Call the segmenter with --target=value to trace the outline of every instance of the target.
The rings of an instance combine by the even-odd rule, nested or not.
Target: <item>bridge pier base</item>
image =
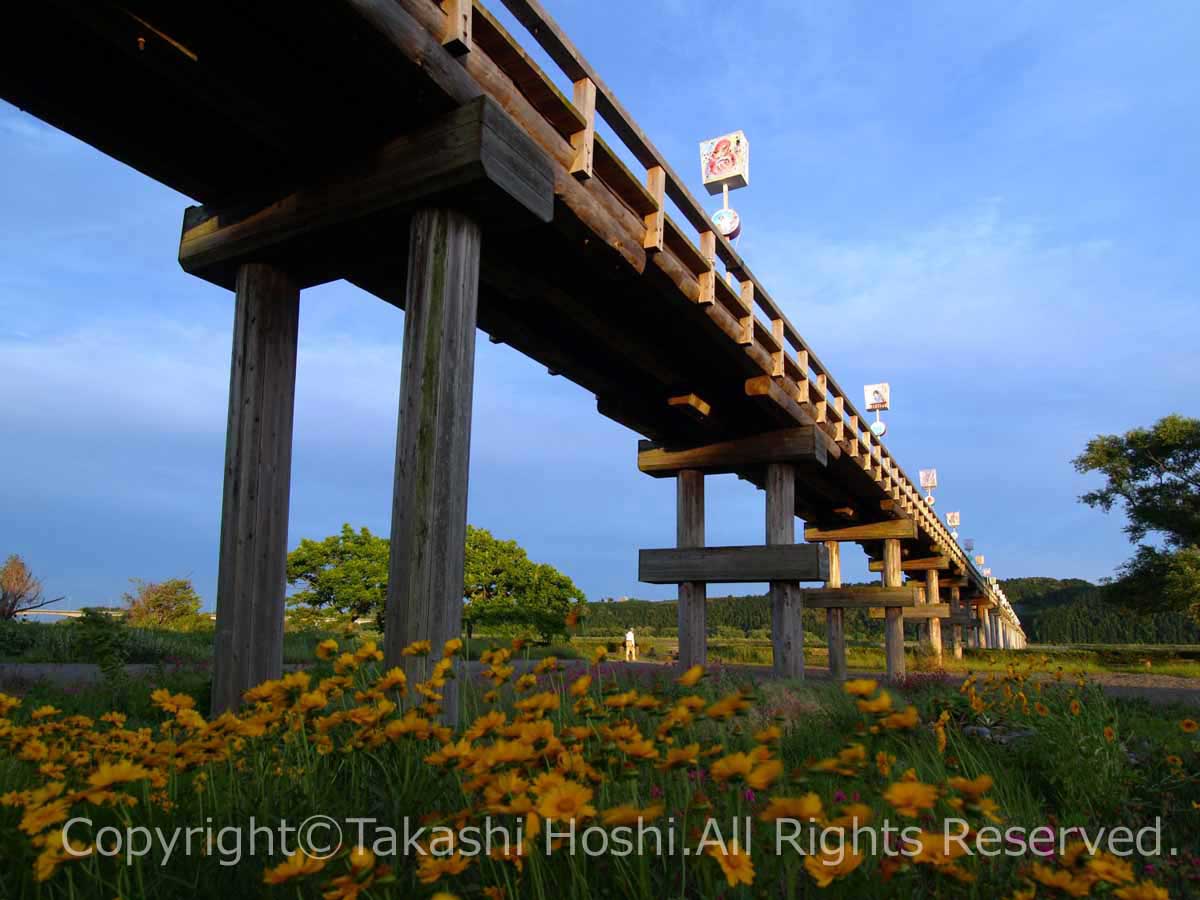
[[[707,587],[705,582],[681,582],[678,587],[678,607],[677,611],[679,654],[679,664],[685,668],[707,663],[706,599]],[[704,546],[705,538],[704,473],[697,470],[682,470],[677,475],[677,544],[679,548]]]
[[[886,675],[889,682],[894,683],[902,681],[906,675],[906,666],[904,652],[904,622],[901,607],[885,607],[885,639]],[[894,588],[901,587],[902,580],[900,539],[887,537],[884,541],[884,552],[882,580],[884,586]]]
[[[468,475],[481,236],[479,224],[459,211],[438,208],[418,210],[411,219],[401,380],[385,629],[385,665],[403,667],[411,681],[425,679],[444,642],[461,634]],[[458,681],[451,681],[443,688],[443,719],[451,724],[457,720]],[[400,654],[410,642],[429,639],[433,650],[429,660]]]
[[[267,264],[245,263],[237,270],[235,316],[231,368],[218,579],[212,703],[214,715],[238,707],[246,690],[260,682],[281,677],[292,440],[300,287],[287,273]]]
[[[835,681],[846,681],[847,671],[844,622],[844,609],[831,607],[827,611],[827,640],[830,677]],[[826,587],[832,589],[842,588],[840,560],[840,543],[836,541],[828,541],[824,543],[828,553],[829,576],[826,582]]]
[[[770,581],[769,591],[772,619],[773,663],[776,676],[804,679],[804,656],[802,610],[802,596],[797,581]],[[795,543],[795,466],[789,463],[773,463],[768,465],[766,473],[766,545],[790,545]]]

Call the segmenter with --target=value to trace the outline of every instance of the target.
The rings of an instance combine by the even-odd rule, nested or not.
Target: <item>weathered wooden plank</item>
[[[927,622],[932,625],[936,621],[940,627],[940,620],[951,616],[949,604],[933,603],[935,604],[919,604],[904,607],[900,610],[903,620]],[[873,608],[868,612],[869,617],[875,619],[884,619],[886,610],[879,608]]]
[[[905,572],[916,571],[939,570],[948,568],[950,564],[949,558],[945,556],[920,557],[901,560],[901,570]],[[869,561],[869,571],[874,572],[883,572],[883,564],[881,560]]]
[[[471,51],[472,45],[472,27],[473,23],[472,0],[442,0],[442,5],[446,13],[446,21],[441,43],[450,52],[456,56],[460,56]]]
[[[831,679],[835,681],[844,681],[847,676],[844,617],[844,608],[830,606],[826,611],[827,631],[828,665]],[[840,590],[842,586],[840,543],[833,541],[825,542],[829,560],[829,575],[826,582],[826,590]],[[806,605],[813,606],[811,594],[804,601]]]
[[[706,585],[702,580],[679,583],[677,616],[679,647],[679,663],[685,667],[707,664]],[[695,470],[679,471],[677,478],[677,547],[682,548],[703,547],[705,538],[704,485],[704,473]]]
[[[744,546],[667,549],[642,549],[639,554],[639,580],[648,583],[676,583],[690,581],[723,583],[785,581],[825,581],[828,571],[827,556],[822,547],[811,544],[794,544],[785,546]]]
[[[595,106],[596,90],[595,85],[590,79],[584,78],[575,82],[573,86],[574,106],[582,113],[586,126],[571,136],[571,143],[576,153],[569,170],[572,175],[581,180],[592,178],[593,170],[595,129]]]
[[[772,614],[773,669],[777,677],[802,679],[804,675],[804,659],[802,609],[803,605],[798,582],[793,580],[771,580],[768,593]],[[795,487],[796,469],[792,463],[772,463],[767,466],[765,489],[766,499],[765,532],[768,549],[804,546],[795,544]],[[822,552],[826,560],[824,577],[828,577],[827,553]]]
[[[425,658],[402,656],[401,650],[413,641],[427,639],[437,648],[461,632],[467,491],[481,233],[479,225],[458,210],[418,210],[411,223],[408,277],[386,611],[385,661],[388,666],[403,665],[411,681],[427,677]],[[453,722],[457,708],[457,681],[444,689],[444,716]]]
[[[810,542],[835,540],[840,541],[861,541],[894,539],[916,539],[918,535],[916,522],[911,519],[894,519],[873,523],[868,523],[829,529],[814,527],[806,527],[804,532],[805,540]],[[901,562],[897,557],[897,581],[898,583]]]
[[[344,275],[346,262],[340,253],[330,252],[340,240],[350,254],[360,241],[359,229],[369,221],[373,232],[389,223],[396,228],[415,207],[436,197],[459,197],[482,204],[490,215],[524,210],[534,221],[549,222],[553,216],[554,182],[550,161],[493,100],[482,96],[446,115],[429,127],[394,140],[351,171],[303,187],[272,203],[219,211],[194,206],[186,212],[178,259],[184,270],[219,284],[230,285],[238,263],[250,259],[285,260],[304,286]],[[390,245],[383,244],[380,252],[387,253]],[[312,253],[315,245],[325,252]]]
[[[668,405],[675,408],[697,420],[704,420],[711,414],[711,405],[694,393],[668,397]]]
[[[930,648],[937,662],[941,664],[943,649],[941,627],[941,623],[938,618],[931,618],[928,623],[928,637]],[[939,572],[937,568],[928,568],[926,572],[926,589],[925,596],[929,602],[924,605],[928,607],[938,605],[937,601],[940,595]],[[946,604],[946,614],[949,615],[949,606]]]
[[[595,135],[593,143],[593,172],[631,211],[640,217],[651,215],[658,210],[658,205],[654,197],[620,159],[617,155],[599,135]]]
[[[906,667],[904,653],[904,636],[902,610],[897,607],[885,607],[885,640],[886,674],[889,682],[896,683],[903,681],[906,675]],[[884,540],[884,556],[885,566],[882,577],[884,587],[895,588],[901,586],[902,574],[900,567],[901,555],[900,540],[896,537],[889,537]]]
[[[287,273],[267,265],[249,264],[241,266],[237,281],[219,557],[212,707],[214,714],[237,708],[249,687],[281,675],[290,480],[300,289]]]
[[[666,236],[665,191],[666,177],[664,169],[659,166],[653,166],[647,169],[646,180],[647,193],[651,196],[654,202],[654,210],[644,215],[645,233],[642,246],[648,252],[662,252],[666,245]]]
[[[749,467],[778,462],[827,464],[826,443],[812,425],[798,428],[767,432],[747,438],[731,440],[683,450],[667,450],[646,442],[639,444],[638,467],[641,472],[657,477],[669,477],[684,469],[696,469],[711,474],[730,474]]]
[[[810,589],[803,591],[805,605],[812,608],[821,608],[834,610],[849,609],[871,609],[892,606],[910,608],[918,605],[921,593],[910,586],[895,588],[864,586],[838,588]]]
[[[709,270],[708,262],[700,251],[674,221],[667,214],[664,218],[664,243],[679,259],[693,275],[697,276]]]

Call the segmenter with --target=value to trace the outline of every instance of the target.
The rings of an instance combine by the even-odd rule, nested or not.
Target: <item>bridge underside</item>
[[[597,137],[595,178],[575,173],[578,129],[591,124],[547,83],[485,10],[474,7],[475,46],[455,57],[442,44],[444,10],[431,0],[349,0],[327,3],[160,2],[86,3],[47,0],[12,7],[0,32],[0,96],[204,205],[188,222],[235,220],[370,164],[389,143],[435,125],[483,96],[506,114],[545,161],[552,184],[548,222],[500,207],[480,220],[477,326],[596,395],[599,411],[671,451],[704,446],[815,424],[824,462],[794,466],[794,491],[781,495],[810,526],[832,529],[898,519],[913,512],[895,488],[899,476],[864,463],[841,425],[826,423],[805,398],[809,372],[786,356],[782,335],[756,322],[724,281],[705,289],[712,253],[696,251],[677,224],[660,216],[661,246],[647,246],[647,223],[663,205]],[[401,308],[412,294],[409,253],[412,209],[402,204],[385,220],[371,220],[314,271],[295,274],[296,249],[263,251],[254,261],[290,271],[296,289],[340,277]],[[943,536],[921,525],[904,547],[909,559],[946,554]],[[968,562],[954,574],[967,577],[963,599],[986,594],[986,585]],[[237,270],[188,265],[184,268],[233,288]],[[866,534],[859,542],[873,559],[885,562],[887,539]],[[731,470],[764,488],[770,466],[749,464]]]

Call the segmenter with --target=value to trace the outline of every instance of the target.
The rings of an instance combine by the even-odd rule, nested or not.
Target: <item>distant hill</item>
[[[1031,642],[1056,644],[1095,643],[1179,644],[1200,642],[1200,627],[1184,613],[1159,613],[1141,616],[1122,604],[1119,585],[1096,585],[1084,580],[1033,577],[1001,580],[1000,585],[1013,605]]]

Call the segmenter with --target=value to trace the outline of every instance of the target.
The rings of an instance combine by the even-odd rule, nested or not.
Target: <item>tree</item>
[[[517,542],[496,540],[488,531],[468,525],[464,569],[464,619],[468,628],[477,625],[530,628],[545,636],[562,632],[572,601],[581,601],[584,595],[567,576],[548,564],[532,562]],[[314,621],[310,611],[321,610],[352,618],[373,615],[382,623],[387,591],[389,560],[389,541],[364,528],[356,532],[346,523],[340,534],[318,541],[305,539],[288,556],[288,584],[303,587],[287,600],[304,621]]]
[[[375,614],[381,621],[387,591],[389,558],[389,539],[374,535],[367,527],[355,532],[349,524],[344,524],[340,533],[320,541],[302,539],[298,547],[288,555],[287,576],[289,585],[303,587],[288,599],[288,605],[298,609],[305,607],[314,608],[352,619]]]
[[[62,600],[62,596],[51,599],[45,598],[40,580],[34,576],[31,570],[19,555],[13,554],[8,557],[0,571],[0,620],[11,620],[20,614],[36,610]]]
[[[573,603],[583,603],[587,599],[570,578],[548,564],[531,562],[525,550],[512,540],[497,540],[489,531],[468,525],[464,579],[464,619],[468,626],[506,626],[531,628],[544,637],[566,632],[565,621]]]
[[[190,630],[204,623],[204,618],[200,615],[201,599],[189,578],[174,578],[159,582],[150,582],[139,579],[130,579],[135,589],[123,595],[125,621],[134,627],[179,630]]]
[[[1098,472],[1105,476],[1105,486],[1082,495],[1081,502],[1107,512],[1120,503],[1128,519],[1125,529],[1132,542],[1139,543],[1135,555],[1119,569],[1119,579],[1108,588],[1109,594],[1145,611],[1189,609],[1200,622],[1200,426],[1200,420],[1169,414],[1149,428],[1137,428],[1120,435],[1101,435],[1091,440],[1073,464],[1080,473]],[[1161,540],[1161,547],[1141,542],[1151,535]]]

